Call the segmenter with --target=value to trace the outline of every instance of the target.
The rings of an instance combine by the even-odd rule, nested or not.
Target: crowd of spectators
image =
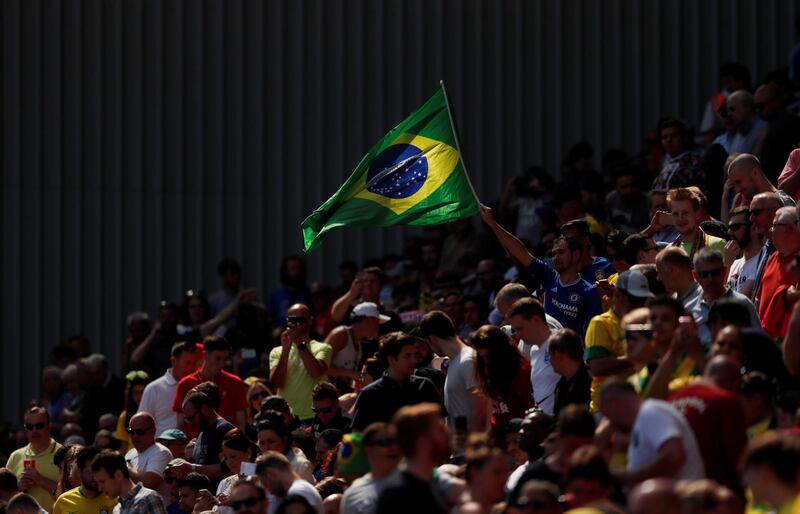
[[[800,119],[788,108],[794,103],[788,78],[774,72],[754,89],[744,66],[727,63],[721,70],[722,89],[711,96],[696,133],[683,120],[662,119],[645,154],[631,157],[620,150],[606,152],[597,171],[591,145],[582,142],[570,149],[558,179],[536,166],[509,181],[498,201],[480,206],[481,227],[471,218],[429,228],[407,240],[403,254],[341,264],[338,283],[309,282],[303,257],[288,255],[280,266],[280,287],[266,293],[244,285],[246,275],[234,258],[219,262],[220,289],[210,295],[191,289],[180,303],[161,302],[154,319],[146,312],[129,313],[121,363],[111,363],[82,335],[55,346],[42,373],[41,393],[21,415],[22,426],[4,426],[0,462],[0,503],[5,512],[225,514],[561,513],[800,513],[800,239]]]

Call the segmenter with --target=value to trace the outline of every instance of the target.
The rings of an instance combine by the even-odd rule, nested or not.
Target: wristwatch
[[[296,344],[298,351],[301,350],[307,350],[308,348],[306,343],[305,342],[301,342]]]

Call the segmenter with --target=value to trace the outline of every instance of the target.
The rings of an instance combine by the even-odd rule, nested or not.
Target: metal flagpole
[[[477,203],[481,203],[477,195],[474,187],[467,172],[463,156],[460,147],[458,135],[449,102],[443,79],[439,81],[444,94],[448,115],[456,144],[456,148],[469,186]]]

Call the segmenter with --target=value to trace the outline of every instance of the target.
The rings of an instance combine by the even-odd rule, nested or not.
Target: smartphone
[[[240,475],[247,476],[256,476],[256,464],[249,462],[242,462],[240,465]]]
[[[670,226],[674,225],[674,218],[672,214],[664,212],[660,212],[658,217],[658,221],[659,225],[666,226]]]
[[[242,359],[252,359],[256,357],[256,352],[254,349],[250,348],[246,348],[241,351],[241,355]]]

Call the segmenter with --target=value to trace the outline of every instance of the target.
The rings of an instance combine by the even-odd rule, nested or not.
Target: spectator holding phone
[[[315,385],[324,379],[332,358],[332,349],[328,344],[312,340],[310,335],[313,319],[310,309],[305,304],[297,304],[290,306],[286,320],[286,329],[281,335],[281,346],[272,349],[269,356],[270,382],[278,389],[277,393],[287,401],[296,415],[303,421],[311,420],[314,416],[311,392]]]
[[[57,482],[59,474],[59,469],[54,462],[55,453],[62,446],[50,437],[51,426],[48,413],[44,407],[35,406],[28,409],[24,415],[24,428],[29,442],[26,446],[15,451],[9,457],[6,467],[17,476],[19,490],[29,494],[47,511],[52,510]]]

